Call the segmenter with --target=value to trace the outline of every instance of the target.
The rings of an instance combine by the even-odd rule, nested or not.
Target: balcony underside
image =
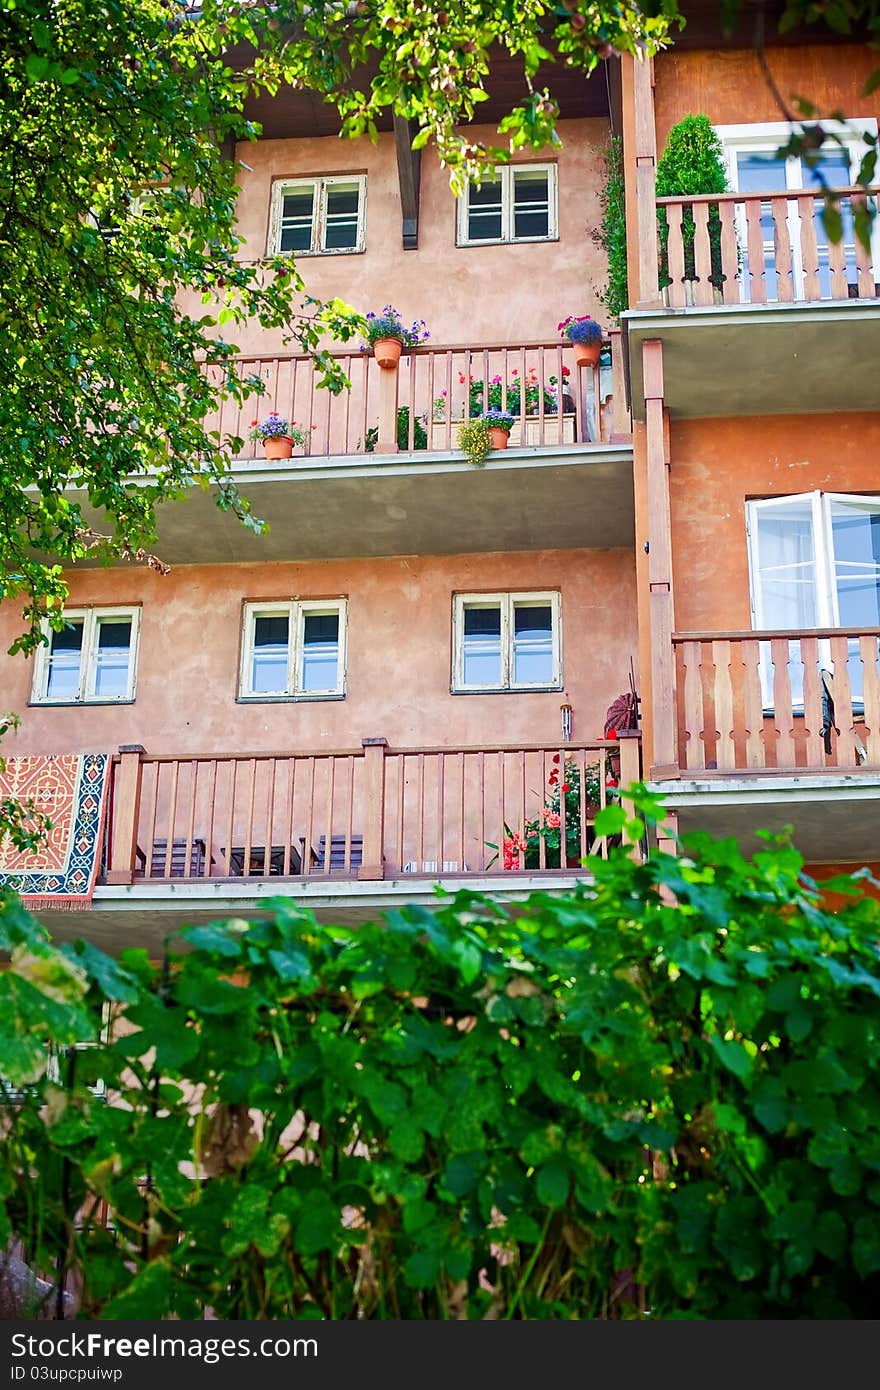
[[[698,829],[717,837],[735,837],[744,853],[751,855],[764,844],[755,834],[757,828],[780,832],[787,826],[794,826],[793,842],[810,863],[866,863],[880,861],[880,772],[847,775],[737,776],[655,782],[650,786],[663,799],[668,810],[677,812],[681,834]]]
[[[249,562],[420,554],[431,555],[524,550],[631,547],[635,541],[631,445],[581,444],[551,448],[517,447],[492,456],[482,470],[446,453],[363,455],[267,464],[263,459],[239,463],[232,475],[252,504],[253,514],[270,522],[269,533],[256,536],[215,505],[215,492],[193,488],[188,498],[160,509],[157,550],[168,563]],[[99,528],[102,519],[86,511],[89,522]]]
[[[311,908],[322,921],[353,926],[373,919],[390,909],[406,905],[437,906],[436,879],[406,876],[387,880],[358,882],[355,878],[305,882],[301,879],[237,882],[137,883],[119,886],[97,885],[91,911],[40,911],[39,916],[57,942],[85,937],[112,955],[136,946],[160,955],[166,935],[187,924],[267,915],[270,900],[290,896],[299,906]],[[451,875],[439,881],[450,894],[462,889],[489,893],[508,901],[526,898],[533,892],[570,890],[587,873],[560,872]]]
[[[658,339],[663,340],[664,402],[674,418],[690,418],[880,410],[880,300],[816,303],[731,305],[705,308],[630,311],[625,317],[628,336],[633,416],[642,421],[645,415],[641,343]]]

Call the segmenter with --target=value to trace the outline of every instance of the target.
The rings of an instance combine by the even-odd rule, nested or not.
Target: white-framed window
[[[348,602],[342,598],[330,600],[293,600],[273,602],[250,602],[245,605],[239,694],[242,699],[313,698],[345,695],[345,652]]]
[[[351,174],[274,181],[272,190],[268,253],[289,252],[305,255],[362,252],[365,246],[366,175]]]
[[[562,687],[561,594],[557,591],[522,593],[456,594],[453,601],[453,692],[558,689]]]
[[[480,187],[470,185],[457,204],[457,241],[459,246],[554,240],[558,238],[557,197],[557,167],[554,163],[542,164],[518,164],[499,167],[493,180],[484,179]]]
[[[140,612],[138,607],[66,609],[64,613],[64,627],[57,632],[44,620],[43,630],[48,642],[39,647],[36,654],[32,700],[36,703],[110,703],[134,700]]]
[[[833,137],[825,140],[816,169],[809,168],[800,156],[781,157],[776,152],[789,141],[791,130],[787,123],[740,124],[715,127],[725,150],[730,190],[745,194],[814,191],[821,200],[822,182],[832,190],[854,186],[862,158],[868,150],[863,135],[878,135],[877,119],[861,118],[843,122],[822,121],[823,128]],[[775,270],[774,224],[769,201],[761,206],[767,300],[778,300]],[[792,273],[796,298],[803,297],[804,270],[797,205],[791,201],[788,206],[789,239],[792,251]],[[821,218],[822,201],[817,201],[814,222],[818,255],[818,273],[822,298],[831,298],[831,271],[829,265],[829,242]],[[850,285],[857,285],[856,247],[852,215],[847,199],[841,200],[846,279]],[[748,275],[747,230],[744,213],[739,209],[737,229],[743,268],[743,295],[747,297]],[[880,264],[880,227],[876,218],[872,234],[873,264]]]
[[[880,628],[880,496],[813,492],[746,503],[753,627],[759,630],[780,630],[795,633],[815,628]],[[790,675],[795,703],[803,705],[803,675],[797,643],[793,643]],[[861,699],[862,679],[857,639],[851,639],[849,667],[854,698]],[[772,704],[772,677],[768,652],[762,652],[761,670],[765,704]],[[820,642],[820,663],[824,671],[834,668],[827,641]]]

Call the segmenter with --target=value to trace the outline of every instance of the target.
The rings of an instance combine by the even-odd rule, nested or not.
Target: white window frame
[[[739,192],[738,153],[775,152],[789,142],[792,130],[786,121],[748,124],[717,125],[715,130],[724,148],[729,188],[734,192]],[[850,186],[854,185],[857,172],[867,147],[864,142],[864,135],[878,136],[878,122],[876,118],[855,118],[845,121],[823,120],[821,124],[829,137],[829,148],[840,148],[839,140],[848,151],[850,164]],[[792,257],[792,275],[796,299],[803,297],[803,271],[798,212],[796,204],[790,201],[787,216]],[[814,190],[821,193],[819,185],[804,180],[804,167],[800,156],[788,156],[785,165],[785,188],[792,193]],[[873,265],[880,265],[880,218],[876,218],[872,227],[871,242]],[[747,229],[744,212],[741,208],[736,210],[736,228],[740,246],[747,246]],[[870,185],[871,189],[880,188],[880,173]],[[745,296],[746,287],[743,283],[740,294]]]
[[[500,166],[496,171],[501,183],[501,201],[502,233],[499,238],[469,240],[469,212],[470,186],[457,200],[457,247],[471,247],[556,241],[558,237],[558,167],[554,162],[544,163],[518,163]],[[514,235],[514,208],[513,189],[515,173],[523,170],[546,172],[548,177],[548,234],[540,236],[520,237]]]
[[[342,597],[328,599],[247,601],[244,606],[238,698],[243,701],[260,702],[343,698],[346,692],[347,654],[347,600]],[[337,684],[331,688],[305,691],[301,689],[304,627],[305,617],[310,614],[319,616],[337,614],[339,626],[337,673]],[[286,689],[282,691],[255,692],[250,688],[253,658],[256,617],[283,617],[288,617],[289,628]]]
[[[31,703],[36,704],[61,705],[82,704],[114,704],[132,702],[135,696],[141,608],[126,607],[85,607],[64,609],[64,620],[82,620],[83,626],[79,679],[76,696],[51,697],[46,693],[50,668],[51,643],[55,632],[46,618],[42,624],[42,631],[49,643],[40,645],[36,651]],[[96,637],[100,620],[109,619],[130,619],[131,627],[127,684],[124,692],[118,695],[102,696],[94,693],[97,647]]]
[[[346,255],[363,253],[365,248],[367,177],[364,173],[350,173],[274,180],[272,186],[268,254],[273,255],[279,254],[295,256],[329,255]],[[354,247],[328,248],[324,245],[326,230],[327,191],[335,184],[358,184],[358,210],[357,243]],[[310,249],[298,251],[284,251],[280,249],[283,200],[286,193],[303,188],[313,188],[313,213]]]
[[[749,571],[750,605],[753,630],[766,630],[763,596],[760,580],[757,521],[760,513],[781,509],[787,504],[810,501],[812,522],[817,630],[840,627],[839,600],[836,579],[831,509],[834,503],[862,506],[880,513],[880,494],[871,495],[817,491],[750,500],[746,504],[746,521]],[[765,711],[773,711],[773,675],[768,651],[762,649],[759,667]],[[831,671],[833,667],[829,640],[824,638],[819,641],[820,669]],[[795,661],[800,661],[795,642],[791,653]],[[796,698],[793,705],[796,710],[802,709],[802,703]],[[861,710],[861,700],[856,698],[853,709]]]
[[[453,656],[451,693],[546,691],[562,689],[562,632],[561,591],[517,591],[490,593],[462,593],[453,595]],[[524,683],[513,683],[514,625],[513,620],[514,608],[519,604],[541,604],[551,607],[551,631],[553,650],[553,674],[550,682]],[[485,607],[499,605],[501,612],[501,684],[467,684],[464,679],[464,611],[469,606]]]

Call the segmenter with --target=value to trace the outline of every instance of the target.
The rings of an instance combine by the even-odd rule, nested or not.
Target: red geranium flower
[[[612,729],[608,731],[606,737],[610,740],[618,740],[618,734],[616,729]]]
[[[571,790],[571,785],[567,783],[563,783],[561,787],[562,792],[567,792]]]

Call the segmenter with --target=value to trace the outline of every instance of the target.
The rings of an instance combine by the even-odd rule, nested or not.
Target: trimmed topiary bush
[[[670,129],[665,148],[657,164],[656,193],[657,197],[712,194],[726,192],[728,187],[723,147],[708,117],[704,115],[688,115]],[[721,257],[721,223],[717,205],[710,205],[708,224],[712,272],[710,278],[712,285],[720,289],[724,282]],[[695,279],[694,237],[695,225],[691,208],[684,205],[682,226],[684,246],[685,280]],[[669,227],[666,208],[658,210],[658,227],[660,247],[660,288],[671,284],[668,269],[668,245]]]

